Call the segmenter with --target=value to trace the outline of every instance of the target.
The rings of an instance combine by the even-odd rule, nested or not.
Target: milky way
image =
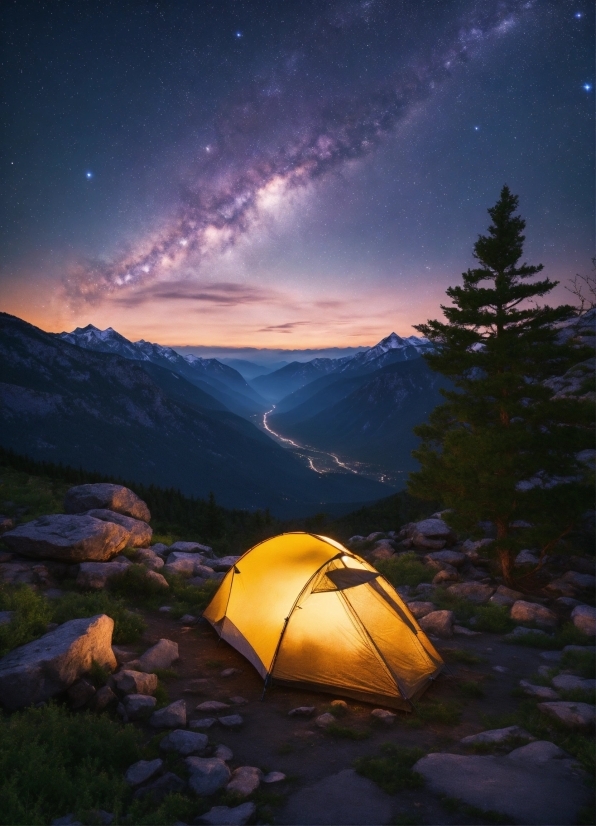
[[[437,38],[434,46],[399,68],[382,83],[362,84],[346,93],[337,90],[304,100],[297,92],[299,82],[291,54],[280,69],[244,88],[242,99],[224,103],[213,125],[213,142],[205,146],[201,155],[187,165],[188,171],[174,216],[165,219],[158,231],[136,241],[126,255],[109,262],[80,262],[67,273],[62,286],[71,304],[94,303],[110,295],[124,295],[156,280],[167,280],[192,265],[194,273],[207,256],[227,248],[256,226],[271,200],[283,200],[292,190],[303,189],[353,162],[372,154],[395,131],[398,124],[452,76],[458,64],[474,59],[485,45],[517,25],[523,15],[533,8],[533,0],[521,2],[496,2],[474,7],[452,30]],[[364,14],[372,14],[374,2],[347,3],[335,8],[335,28],[357,25]]]

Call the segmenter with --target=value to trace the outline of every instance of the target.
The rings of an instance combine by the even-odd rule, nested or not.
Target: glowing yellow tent
[[[408,701],[419,696],[443,667],[442,660],[396,591],[371,565],[332,539],[305,533],[287,533],[262,542],[245,553],[227,574],[203,615],[223,639],[249,660],[266,681],[338,694],[373,703],[407,709],[412,706]]]

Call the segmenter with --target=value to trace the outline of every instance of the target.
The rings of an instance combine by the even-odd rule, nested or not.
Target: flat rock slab
[[[90,509],[86,514],[103,521],[115,523],[126,529],[130,533],[127,542],[127,547],[142,548],[148,546],[151,540],[153,532],[152,528],[144,521],[106,509]]]
[[[75,619],[67,622],[37,640],[19,647],[0,660],[0,701],[4,707],[11,711],[50,699],[65,690],[84,674],[90,670],[94,661],[112,671],[117,665],[111,646],[114,621],[104,613],[90,618]]]
[[[461,745],[470,746],[480,744],[502,744],[513,738],[518,739],[534,740],[531,734],[521,727],[513,725],[505,728],[484,731],[477,734],[465,737],[460,740]]]
[[[42,559],[53,559],[70,562],[99,561],[107,561],[126,546],[129,533],[125,528],[114,523],[107,522],[84,515],[54,514],[40,517],[3,534],[3,542],[13,551],[25,556]]]
[[[574,772],[566,762],[555,758],[541,762],[507,757],[485,756],[470,756],[434,753],[424,757],[415,764],[414,770],[425,778],[428,789],[437,794],[456,798],[480,809],[498,812],[511,818],[515,823],[532,824],[539,826],[562,826],[576,823],[579,810],[590,802],[591,792],[580,775]]]
[[[305,826],[381,826],[390,822],[396,800],[381,790],[374,782],[358,775],[353,769],[346,769],[334,775],[329,776],[313,785],[309,786],[290,796],[277,818],[279,824],[301,824]]]
[[[447,591],[454,596],[467,599],[472,602],[479,604],[487,602],[494,592],[494,587],[483,583],[475,582],[464,582],[447,587]]]
[[[596,715],[595,706],[584,702],[559,701],[557,702],[544,702],[538,704],[538,709],[542,712],[566,726],[576,729],[588,729],[593,727],[596,721]]]
[[[81,513],[95,508],[106,509],[147,522],[152,518],[148,507],[133,491],[123,486],[109,483],[95,483],[76,486],[67,491],[64,502],[65,513]]]
[[[254,816],[256,809],[256,805],[252,802],[247,802],[236,807],[218,806],[214,807],[205,814],[198,817],[194,822],[200,824],[206,824],[209,826],[243,826]]]

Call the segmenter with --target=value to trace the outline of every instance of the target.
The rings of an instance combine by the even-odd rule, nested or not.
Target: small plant
[[[456,725],[459,722],[461,714],[461,709],[455,703],[432,700],[424,700],[417,705],[415,714],[410,715],[405,722],[410,727],[418,727],[424,724]]]
[[[476,681],[460,681],[458,684],[458,688],[461,694],[467,698],[472,699],[480,699],[485,697],[485,693],[480,683]]]
[[[138,564],[132,564],[125,571],[112,577],[109,581],[107,586],[110,592],[114,594],[150,605],[154,602],[156,598],[163,598],[164,587],[149,577],[147,569],[144,565]]]
[[[177,822],[190,823],[197,815],[197,809],[202,807],[197,805],[197,800],[180,794],[169,794],[158,807],[150,797],[134,801],[127,812],[127,822],[144,826],[165,826]],[[206,804],[202,806],[203,812],[208,808]]]
[[[418,774],[412,771],[412,767],[426,753],[420,748],[405,748],[389,743],[381,745],[381,756],[360,758],[355,761],[354,766],[357,772],[363,776],[374,781],[385,791],[390,794],[395,794],[404,789],[414,789],[421,788],[424,784],[423,778]]]
[[[331,723],[325,727],[325,732],[333,736],[347,739],[358,740],[362,740],[368,738],[371,732],[367,729],[357,729],[337,723]]]
[[[51,619],[56,623],[61,624],[69,620],[78,618],[89,617],[99,614],[108,614],[114,621],[113,643],[118,644],[132,643],[139,640],[145,629],[146,625],[142,617],[126,609],[122,600],[113,597],[105,591],[81,593],[72,592],[52,601],[52,614]]]
[[[157,702],[156,709],[162,708],[168,704],[170,700],[168,692],[166,688],[161,681],[158,681],[157,687],[154,693]]]
[[[572,670],[582,677],[587,678],[593,678],[596,671],[596,654],[591,651],[572,651],[563,652],[561,660],[561,667]]]
[[[486,659],[464,649],[450,648],[444,648],[442,653],[447,661],[451,661],[469,665],[476,665],[487,661]]]
[[[381,560],[374,565],[380,573],[395,587],[407,585],[413,587],[425,582],[430,582],[434,574],[420,560],[415,553],[406,553],[408,554],[398,555],[386,560]]]
[[[484,605],[477,607],[474,615],[475,617],[474,629],[482,632],[502,634],[508,633],[514,628],[515,624],[509,615],[508,609],[503,606],[497,605]]]
[[[97,688],[105,686],[110,676],[110,672],[106,668],[93,659],[91,668],[86,676],[93,684]]]
[[[0,656],[3,656],[15,648],[25,644],[39,637],[44,634],[52,613],[50,603],[31,588],[23,585],[14,587],[6,586],[0,586],[0,610],[6,610],[15,612],[11,622],[0,626]]]

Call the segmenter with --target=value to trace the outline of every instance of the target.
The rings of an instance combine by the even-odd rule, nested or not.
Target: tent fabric
[[[442,660],[395,589],[366,561],[328,537],[296,532],[284,534],[262,542],[246,552],[228,572],[203,615],[222,638],[242,654],[267,682],[311,688],[399,708],[411,708],[411,703],[443,668]]]

